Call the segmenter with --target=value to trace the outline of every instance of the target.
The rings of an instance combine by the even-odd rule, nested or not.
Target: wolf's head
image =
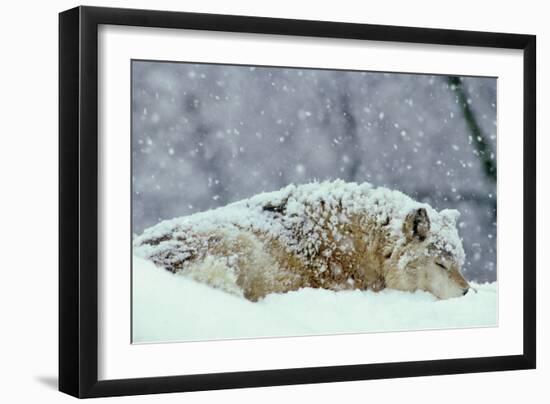
[[[421,207],[414,209],[407,214],[402,225],[402,234],[386,263],[386,284],[388,288],[408,291],[423,290],[431,293],[438,298],[443,299],[462,296],[467,293],[470,287],[461,273],[461,269],[464,259],[464,251],[456,227],[456,222],[459,212],[455,210],[445,210],[438,212]]]

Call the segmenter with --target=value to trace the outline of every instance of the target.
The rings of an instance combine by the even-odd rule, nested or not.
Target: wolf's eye
[[[436,265],[446,270],[447,268],[442,264],[438,262],[436,262]]]

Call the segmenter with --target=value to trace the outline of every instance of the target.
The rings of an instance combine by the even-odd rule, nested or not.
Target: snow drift
[[[389,290],[378,292],[354,290],[336,291],[308,288],[283,294],[272,294],[255,303],[210,287],[183,276],[173,274],[142,258],[133,256],[133,298],[132,307],[134,343],[293,336],[453,328],[486,327],[497,325],[497,283],[485,284],[472,284],[478,291],[459,298],[439,300],[427,292],[412,293]]]

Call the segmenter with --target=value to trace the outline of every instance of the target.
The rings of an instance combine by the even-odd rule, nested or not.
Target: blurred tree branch
[[[450,89],[455,93],[459,105],[461,109],[476,148],[478,157],[479,157],[484,168],[485,175],[494,182],[496,182],[497,169],[494,155],[486,138],[486,137],[478,123],[474,113],[471,108],[469,103],[467,94],[460,77],[454,76],[448,76],[448,82]]]
[[[348,171],[347,177],[353,181],[357,180],[359,170],[361,163],[361,157],[358,150],[357,143],[358,145],[357,122],[353,112],[349,94],[346,92],[342,92],[339,97],[341,112],[343,116],[343,125],[346,138],[347,147],[350,159],[351,160],[347,171]]]

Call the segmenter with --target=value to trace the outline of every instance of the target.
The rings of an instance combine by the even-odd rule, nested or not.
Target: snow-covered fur
[[[464,261],[464,251],[456,227],[456,222],[459,212],[455,210],[436,211],[428,205],[417,202],[400,192],[367,184],[348,183],[339,180],[332,182],[313,183],[302,185],[290,185],[276,192],[265,193],[213,210],[162,222],[148,229],[134,240],[134,253],[171,271],[189,276],[196,280],[255,301],[271,293],[281,293],[306,287],[321,288],[333,290],[357,289],[378,291],[387,288],[408,291],[425,290],[442,299],[460,296],[468,291],[469,286],[460,271]]]

